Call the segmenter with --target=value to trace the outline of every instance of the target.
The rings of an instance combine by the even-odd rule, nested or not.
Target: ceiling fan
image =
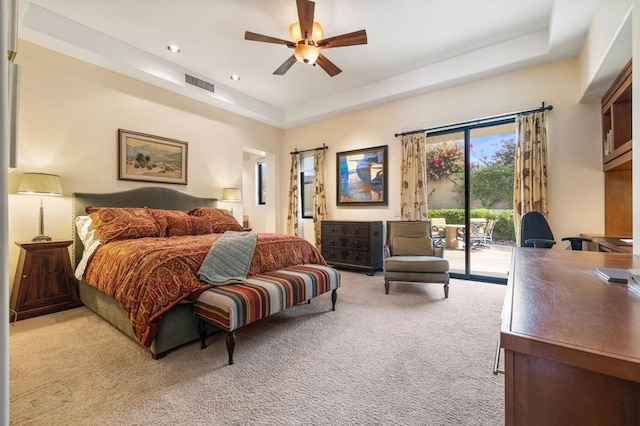
[[[315,2],[307,0],[296,0],[299,22],[294,22],[290,27],[291,41],[263,35],[247,31],[245,33],[245,40],[257,41],[285,45],[290,48],[294,49],[294,54],[272,73],[276,75],[284,75],[291,67],[297,61],[314,65],[317,64],[332,77],[343,71],[321,53],[319,49],[324,49],[355,45],[367,44],[367,37],[365,29],[329,38],[323,39],[323,30],[320,24],[314,21]]]

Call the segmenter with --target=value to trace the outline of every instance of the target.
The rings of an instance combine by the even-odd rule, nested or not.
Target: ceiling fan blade
[[[283,75],[290,69],[293,64],[297,61],[294,55],[293,55],[285,61],[280,67],[273,72],[274,75]]]
[[[277,44],[281,44],[286,45],[290,47],[295,47],[295,44],[288,40],[281,39],[263,35],[247,31],[245,33],[245,40],[264,42]]]
[[[321,53],[320,53],[315,63],[317,64],[332,77],[342,72],[342,70],[338,68],[335,64],[328,59]]]
[[[298,15],[302,37],[310,39],[312,38],[313,23],[314,17],[315,2],[307,0],[296,0],[298,12]]]
[[[338,36],[332,37],[318,41],[318,46],[322,48],[332,48],[346,46],[367,44],[367,37],[366,30],[361,30],[350,33],[344,34]]]

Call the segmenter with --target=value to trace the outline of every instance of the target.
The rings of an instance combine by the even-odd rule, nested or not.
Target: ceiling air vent
[[[208,82],[187,74],[185,74],[185,81],[186,83],[214,93],[214,84]]]

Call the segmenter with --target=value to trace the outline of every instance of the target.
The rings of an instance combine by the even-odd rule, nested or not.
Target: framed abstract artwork
[[[187,184],[187,142],[120,129],[118,129],[119,180],[132,180],[150,182],[178,184]]]
[[[337,175],[337,205],[388,205],[387,170],[387,158],[388,146],[375,147],[336,153]]]

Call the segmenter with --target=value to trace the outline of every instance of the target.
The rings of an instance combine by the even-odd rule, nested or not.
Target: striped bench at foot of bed
[[[200,320],[201,348],[206,348],[207,322],[227,331],[226,344],[229,357],[229,364],[233,364],[233,353],[235,346],[235,330],[241,327],[298,304],[309,301],[314,297],[332,291],[332,310],[334,310],[337,298],[337,289],[340,285],[340,273],[329,266],[311,264],[293,266],[248,278],[246,283],[225,285],[212,288],[204,292],[193,304],[193,312]]]

